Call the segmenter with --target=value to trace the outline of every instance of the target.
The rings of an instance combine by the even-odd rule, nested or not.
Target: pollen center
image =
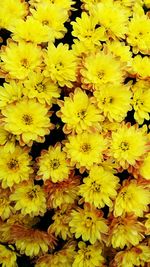
[[[40,93],[44,91],[45,89],[45,85],[41,83],[40,83],[36,85],[35,89]]]
[[[91,149],[91,148],[90,144],[86,143],[84,143],[83,145],[82,143],[81,150],[82,152],[86,152],[86,153],[90,151]]]
[[[19,161],[15,159],[11,159],[7,164],[7,165],[10,170],[14,170],[18,169],[19,165],[18,162]]]
[[[60,163],[58,159],[54,159],[50,161],[50,167],[55,170],[56,168],[57,170],[60,165]]]
[[[86,115],[86,111],[87,110],[83,109],[77,113],[77,116],[82,119],[84,119]]]
[[[129,149],[129,144],[126,142],[122,142],[120,146],[120,148],[124,151],[130,150]]]
[[[22,117],[24,124],[29,125],[31,125],[33,121],[33,120],[31,116],[27,114],[24,114]]]

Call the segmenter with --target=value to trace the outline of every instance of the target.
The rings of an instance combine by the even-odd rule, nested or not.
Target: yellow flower
[[[49,78],[45,78],[42,72],[33,72],[28,75],[28,80],[27,78],[24,82],[23,94],[29,98],[37,98],[38,101],[43,104],[46,103],[49,105],[53,104],[51,103],[56,101],[54,100],[60,96],[60,90],[58,86],[52,82]]]
[[[55,212],[55,213],[52,218],[55,221],[49,226],[48,231],[48,233],[55,233],[53,234],[57,237],[58,236],[64,240],[69,239],[67,238],[72,238],[72,233],[70,231],[69,223],[71,219],[71,212],[73,207],[74,206],[65,204],[61,206],[59,210],[58,208]]]
[[[148,138],[144,132],[139,128],[135,128],[137,127],[135,125],[131,126],[127,124],[123,124],[117,131],[112,132],[112,139],[110,148],[111,154],[117,162],[119,162],[122,167],[127,169],[129,165],[135,166],[137,160],[141,160],[139,159],[147,152],[148,148]]]
[[[31,158],[28,153],[28,150],[22,148],[18,146],[17,145],[13,151],[5,151],[2,147],[0,150],[0,179],[2,182],[2,187],[4,188],[11,187],[15,184],[17,184],[23,181],[24,180],[28,180],[31,173],[32,175],[33,171],[31,167]]]
[[[23,92],[23,86],[19,83],[16,82],[12,80],[11,79],[9,83],[4,83],[3,86],[0,86],[0,108],[3,108],[9,104],[10,104],[21,99]]]
[[[96,207],[100,209],[106,205],[110,207],[113,205],[112,200],[114,200],[117,194],[116,190],[118,187],[119,179],[115,176],[109,171],[107,171],[100,166],[95,166],[93,167],[92,167],[89,173],[89,176],[83,179],[83,184],[79,186],[79,194],[84,198],[85,202],[88,202],[92,204]]]
[[[33,257],[38,255],[39,256],[43,254],[48,252],[49,249],[54,249],[55,243],[56,245],[56,240],[53,235],[47,234],[46,232],[42,231],[36,229],[21,225],[17,224],[13,224],[11,228],[11,235],[15,244],[16,248],[20,251],[21,254],[25,254],[26,256]]]
[[[89,16],[86,12],[82,12],[81,17],[82,18],[77,17],[76,20],[76,22],[71,22],[71,25],[73,25],[73,28],[72,35],[77,38],[82,42],[86,44],[85,45],[87,48],[93,45],[94,44],[99,46],[100,48],[101,46],[100,40],[101,41],[105,41],[106,39],[105,29],[104,27],[100,27],[100,25],[98,25],[98,20],[96,16]]]
[[[11,207],[11,202],[9,198],[10,194],[10,191],[6,189],[7,190],[4,190],[0,189],[0,216],[2,220],[5,220],[9,218],[12,214],[14,210],[12,206]]]
[[[147,81],[137,81],[137,83],[132,87],[133,95],[133,102],[132,100],[134,111],[134,117],[136,121],[140,124],[142,124],[144,121],[144,119],[149,120],[150,104],[149,106],[150,100],[150,83]]]
[[[4,152],[5,150],[7,154],[9,151],[12,152],[15,150],[16,143],[16,139],[14,135],[13,135],[9,132],[4,129],[4,126],[0,126],[0,146],[3,146]]]
[[[48,35],[50,41],[55,41],[55,37],[57,39],[59,39],[63,38],[67,30],[66,29],[64,25],[64,24],[67,20],[69,16],[67,11],[66,9],[57,5],[54,5],[49,2],[45,2],[43,3],[39,3],[35,9],[30,8],[30,10],[32,14],[34,19],[38,21],[47,29],[48,33],[49,37]]]
[[[99,244],[90,245],[86,245],[84,242],[80,241],[78,244],[79,249],[77,253],[77,255],[75,255],[75,259],[73,263],[72,267],[91,267],[104,266],[104,261],[105,263],[104,257],[100,254],[102,254],[102,249]]]
[[[131,248],[131,249],[118,252],[115,256],[114,261],[114,265],[111,266],[116,267],[126,267],[143,266],[149,266],[144,264],[150,262],[150,252],[149,247],[144,244],[141,243],[141,244]]]
[[[72,211],[71,216],[72,214],[72,218],[69,224],[71,228],[70,231],[75,234],[75,238],[83,237],[82,238],[83,241],[88,241],[92,244],[93,244],[97,241],[101,241],[107,233],[108,231],[107,221],[102,217],[103,215],[103,213],[92,206],[90,204],[86,203],[83,209],[79,208],[76,208],[78,209]]]
[[[48,179],[49,179],[54,183],[63,181],[63,180],[68,178],[70,172],[70,168],[68,162],[67,164],[66,153],[62,151],[61,150],[61,145],[59,142],[55,147],[51,146],[49,147],[48,151],[44,150],[42,151],[41,155],[37,160],[37,164],[39,168],[37,173],[38,177],[42,178],[44,181]]]
[[[108,37],[113,37],[111,38],[115,39],[115,37],[121,38],[125,38],[125,35],[127,31],[128,19],[127,13],[126,13],[124,8],[122,8],[121,4],[116,3],[112,1],[104,1],[103,3],[99,3],[95,9],[95,13],[98,18],[99,23],[103,26],[104,26],[107,33]]]
[[[101,163],[103,156],[104,151],[107,149],[107,143],[106,141],[101,134],[96,133],[92,133],[84,132],[83,133],[76,135],[68,135],[68,142],[66,142],[64,150],[67,152],[67,156],[71,161],[71,165],[75,165],[76,163],[77,168],[81,168],[81,167],[89,169],[93,166],[94,163]]]
[[[116,121],[121,122],[126,116],[128,111],[132,109],[131,104],[131,97],[132,95],[128,85],[126,86],[119,84],[120,85],[107,84],[109,85],[101,86],[99,89],[94,92],[94,96],[95,96],[98,103],[98,106],[101,112],[103,112],[105,117],[106,117],[111,121],[115,120]]]
[[[123,73],[121,65],[121,63],[110,54],[104,54],[106,53],[99,51],[101,52],[99,52],[95,54],[91,54],[85,58],[84,63],[83,61],[83,66],[80,71],[82,76],[81,79],[82,84],[83,82],[83,86],[85,89],[89,89],[88,88],[92,90],[94,89],[98,89],[101,85],[109,83],[116,84],[117,84],[123,81]]]
[[[42,23],[30,16],[28,16],[26,20],[27,21],[25,21],[21,19],[16,20],[12,27],[11,28],[12,34],[12,38],[13,40],[18,42],[22,41],[31,42],[38,44],[54,40],[53,38],[49,33],[48,27],[42,24]]]
[[[53,127],[51,123],[50,122],[49,116],[48,109],[45,105],[41,104],[34,99],[29,99],[25,98],[20,101],[16,102],[15,104],[11,104],[6,107],[2,110],[4,125],[4,129],[15,135],[17,135],[20,142],[20,144],[25,144],[32,145],[33,141],[43,142],[44,140],[44,136],[50,132],[50,131]]]
[[[73,172],[68,179],[58,183],[53,183],[49,180],[46,181],[44,185],[44,190],[46,194],[47,200],[47,208],[50,209],[59,207],[59,208],[64,204],[73,204],[78,197],[78,185],[80,184],[80,180],[79,177],[73,175],[75,174]]]
[[[124,215],[127,212],[132,212],[137,216],[143,217],[143,212],[149,211],[148,210],[148,206],[150,202],[150,191],[141,184],[137,184],[139,183],[135,180],[127,181],[126,179],[125,182],[123,186],[119,192],[116,198],[114,206],[114,215],[115,217]]]
[[[13,251],[14,249],[12,245],[10,246],[9,244],[8,248],[3,245],[0,244],[0,263],[2,267],[18,267],[17,261],[17,257],[16,252]]]
[[[1,63],[3,72],[6,72],[11,79],[17,79],[22,80],[28,77],[28,76],[30,72],[35,70],[36,71],[40,66],[42,62],[42,52],[40,47],[35,44],[22,42],[16,43],[11,40],[11,41],[8,42],[7,46],[3,46],[1,50],[1,58],[3,62]]]
[[[72,264],[76,253],[75,250],[75,244],[73,242],[69,242],[65,244],[61,250],[57,251],[52,254],[46,254],[38,259],[36,263],[35,267],[72,267]]]
[[[128,32],[127,41],[132,47],[134,53],[138,53],[140,51],[141,53],[148,54],[149,52],[150,34],[150,21],[147,15],[139,16],[134,15],[129,24]]]
[[[126,215],[126,217],[122,217],[114,218],[111,223],[110,226],[110,230],[108,234],[109,234],[108,243],[107,245],[112,245],[114,249],[115,248],[119,248],[123,249],[125,246],[129,247],[133,245],[133,246],[138,245],[141,240],[144,239],[144,232],[145,228],[143,224],[139,222],[135,216],[131,215]]]
[[[64,128],[64,132],[68,133],[72,131],[72,130],[78,133],[80,133],[85,130],[85,131],[89,131],[89,130],[94,128],[98,129],[102,127],[100,127],[100,123],[103,119],[103,118],[100,114],[99,110],[96,107],[92,102],[92,98],[88,97],[88,95],[83,91],[79,88],[75,88],[74,95],[72,92],[69,97],[65,97],[63,101],[58,102],[61,108],[57,113],[59,117],[61,117],[62,120],[65,124]]]
[[[4,0],[1,2],[0,9],[0,28],[4,28],[10,30],[12,26],[16,19],[24,19],[28,12],[28,5],[25,1],[19,0]]]
[[[132,63],[132,72],[133,76],[137,76],[135,77],[142,79],[146,79],[150,77],[150,58],[147,56],[142,57],[139,55],[138,55],[134,57]]]
[[[150,152],[149,152],[144,159],[144,160],[140,166],[139,168],[139,172],[142,177],[147,180],[150,180]]]
[[[43,189],[38,185],[33,185],[32,181],[27,183],[21,183],[17,186],[15,188],[13,193],[11,194],[10,199],[10,200],[15,202],[15,206],[14,207],[16,211],[20,210],[22,215],[28,215],[28,214],[32,217],[40,215],[43,216],[46,211],[46,198]]]
[[[69,50],[69,48],[67,44],[64,44],[64,46],[61,42],[56,48],[53,44],[49,44],[48,48],[45,54],[45,62],[46,66],[44,71],[44,75],[47,77],[51,78],[52,81],[59,84],[62,87],[66,85],[68,87],[72,87],[72,82],[75,82],[76,78],[76,58],[71,50]]]

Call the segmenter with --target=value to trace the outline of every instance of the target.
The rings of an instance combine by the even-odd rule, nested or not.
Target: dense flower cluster
[[[0,88],[0,264],[4,267],[20,267],[19,258],[23,256],[36,267],[119,267],[150,266],[150,135],[149,131],[150,107],[150,0],[84,0],[80,1],[66,0],[3,0],[0,6],[0,29],[10,37],[5,39],[0,50],[0,77],[2,81]],[[71,32],[72,44],[65,36]]]

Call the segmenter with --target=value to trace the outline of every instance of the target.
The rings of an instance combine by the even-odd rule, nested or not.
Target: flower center
[[[105,103],[109,104],[113,102],[113,98],[111,97],[107,97],[106,99],[106,97],[102,100],[102,104],[107,104]]]
[[[27,193],[27,197],[31,200],[37,197],[37,194],[36,189],[34,189],[32,190]]]
[[[8,168],[11,170],[15,170],[19,168],[19,165],[18,160],[14,159],[11,159],[7,164]]]
[[[41,83],[40,83],[36,85],[35,89],[40,93],[44,91],[45,89],[45,85]]]
[[[89,215],[86,219],[85,224],[86,227],[91,227],[93,223],[92,219]]]
[[[94,181],[93,183],[92,181],[92,186],[94,191],[99,192],[100,192],[101,187],[102,186],[98,184]]]
[[[31,116],[27,114],[24,114],[22,117],[23,121],[25,125],[31,125],[33,122],[33,120]]]
[[[126,142],[122,142],[120,146],[120,148],[124,151],[130,150],[129,149],[129,144]]]
[[[24,57],[21,61],[21,65],[26,68],[27,68],[29,64],[28,65],[28,60],[25,58]]]
[[[83,109],[77,113],[77,115],[79,118],[84,119],[86,115],[86,110]]]
[[[42,21],[42,24],[45,25],[49,25],[49,21],[45,19],[45,20]]]
[[[60,163],[58,159],[54,159],[50,161],[50,167],[55,170],[56,169],[58,169],[60,165]]]
[[[102,69],[101,71],[99,71],[97,75],[99,79],[102,79],[103,78],[105,73],[104,72]]]
[[[91,149],[91,145],[87,143],[83,143],[85,144],[82,144],[81,149],[81,151],[86,153],[90,151]]]

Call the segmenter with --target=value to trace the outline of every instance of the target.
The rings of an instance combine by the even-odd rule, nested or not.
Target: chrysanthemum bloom
[[[115,256],[114,260],[112,264],[112,267],[126,267],[143,266],[149,266],[145,263],[149,263],[150,261],[150,252],[149,247],[144,244],[145,243],[141,244],[131,248],[131,249],[118,252]]]
[[[1,147],[0,150],[0,179],[2,182],[2,187],[4,188],[11,187],[15,184],[17,184],[25,180],[28,180],[30,175],[33,173],[33,169],[31,167],[31,158],[28,153],[28,149],[24,149],[18,146],[17,145],[13,151],[8,151],[8,152]]]
[[[29,74],[28,79],[27,78],[24,82],[23,94],[29,98],[37,98],[38,101],[43,104],[46,103],[49,105],[51,105],[60,95],[60,88],[49,79],[44,77],[43,73],[39,72],[33,72]]]
[[[138,55],[134,57],[132,63],[132,68],[131,75],[141,79],[149,79],[150,75],[150,58],[147,56],[142,57],[139,55]]]
[[[150,38],[150,21],[148,16],[143,14],[142,17],[140,14],[138,17],[137,13],[131,20],[129,23],[129,26],[127,34],[127,41],[132,47],[134,53],[138,53],[140,50],[140,52],[145,54],[149,54],[150,46],[149,48]]]
[[[0,146],[3,146],[4,151],[9,152],[13,152],[15,150],[16,144],[16,137],[12,134],[4,129],[4,126],[0,126]]]
[[[132,102],[135,113],[134,111],[134,117],[136,121],[140,124],[142,124],[144,121],[144,119],[149,120],[150,106],[150,82],[146,81],[142,81],[140,80],[136,82],[135,85],[134,84],[132,88],[133,94],[133,98]]]
[[[35,267],[63,267],[61,266],[68,267],[72,267],[72,265],[74,258],[76,254],[75,250],[75,246],[74,242],[69,242],[71,243],[66,243],[64,247],[60,250],[55,252],[52,254],[45,254],[45,255],[40,257],[37,261]]]
[[[10,80],[9,83],[4,83],[3,86],[0,86],[0,108],[3,108],[9,104],[10,104],[21,99],[23,94],[23,86],[19,83],[15,82],[17,81]]]
[[[62,87],[66,85],[68,87],[72,87],[72,82],[75,82],[76,78],[76,68],[77,70],[76,58],[72,51],[69,48],[67,44],[64,44],[64,46],[61,42],[56,48],[53,44],[49,44],[47,51],[45,53],[45,61],[44,59],[46,66],[44,72],[44,76],[51,78],[52,81],[59,84]]]
[[[55,41],[55,37],[57,39],[59,39],[63,38],[67,30],[66,29],[64,25],[64,24],[68,19],[69,16],[67,10],[64,8],[54,4],[51,4],[50,1],[45,2],[45,0],[43,3],[39,3],[35,9],[30,8],[30,10],[32,14],[34,19],[37,20],[44,25],[47,29],[49,33],[49,39],[52,43],[53,42]]]
[[[108,241],[108,246],[112,245],[114,249],[115,248],[119,248],[123,249],[125,246],[129,247],[137,245],[144,239],[144,236],[145,228],[143,224],[137,220],[137,217],[133,215],[127,215],[124,217],[113,218],[112,222],[110,224],[109,234]]]
[[[3,62],[1,63],[1,67],[3,71],[7,73],[8,77],[12,79],[16,79],[23,80],[28,77],[28,76],[30,72],[35,70],[35,71],[41,66],[42,60],[42,51],[40,47],[35,44],[31,43],[21,42],[17,43],[12,41],[8,41],[7,46],[2,46],[1,51],[1,59]]]
[[[126,33],[127,33],[128,17],[127,13],[126,13],[124,8],[118,3],[116,3],[112,1],[103,1],[103,3],[99,3],[93,12],[95,13],[95,14],[98,18],[99,23],[103,26],[104,26],[108,36],[108,38],[111,37],[114,39],[116,38],[114,37],[123,38],[124,38]]]
[[[140,165],[138,171],[141,176],[145,179],[148,180],[150,180],[150,152],[149,152],[144,159],[144,160]]]
[[[100,254],[102,253],[102,249],[99,244],[90,245],[86,245],[84,242],[80,241],[78,244],[79,249],[77,253],[77,255],[75,255],[75,259],[73,263],[72,267],[91,267],[104,266],[104,261],[105,263],[104,257]]]
[[[98,46],[101,47],[101,45],[100,41],[105,41],[106,39],[106,37],[105,28],[98,25],[98,18],[95,16],[89,16],[86,12],[82,12],[81,14],[81,18],[77,17],[76,20],[76,22],[71,22],[71,24],[73,27],[72,35],[80,40],[80,42],[85,43],[85,47],[88,49],[91,46],[93,46],[93,44]]]
[[[4,123],[4,129],[17,136],[18,141],[19,139],[20,145],[28,144],[27,145],[31,146],[34,140],[35,141],[40,142],[44,142],[46,133],[47,135],[53,127],[53,126],[50,122],[49,118],[51,114],[49,111],[49,107],[47,107],[43,104],[40,103],[35,100],[37,99],[29,99],[25,98],[20,101],[16,102],[15,104],[11,104],[6,107],[2,110],[3,117],[2,119]]]
[[[75,163],[78,169],[79,167],[82,173],[82,168],[85,168],[90,169],[93,165],[95,163],[100,163],[103,158],[103,154],[104,152],[107,148],[107,142],[103,137],[102,135],[97,133],[93,133],[83,132],[83,133],[76,135],[68,135],[68,140],[65,145],[64,149],[67,153],[68,158],[71,160],[71,165],[75,165]]]
[[[78,207],[77,209],[72,211],[71,216],[72,214],[72,218],[69,224],[71,228],[70,231],[75,234],[75,238],[83,237],[82,238],[83,241],[88,241],[92,244],[93,244],[97,241],[104,241],[105,235],[107,234],[108,230],[107,221],[103,218],[103,214],[102,211],[98,210],[93,206],[88,203],[85,203],[83,209]]]
[[[93,90],[97,88],[98,89],[101,85],[109,83],[116,84],[117,84],[123,81],[123,72],[121,64],[119,60],[114,57],[110,54],[105,54],[104,52],[100,51],[100,52],[93,54],[88,55],[84,60],[83,62],[83,66],[80,71],[82,77],[81,78],[82,85],[85,89],[89,89]]]
[[[10,194],[10,191],[8,189],[4,190],[0,188],[0,216],[2,220],[5,220],[9,218],[12,214],[14,210],[13,206],[11,206],[11,202],[9,198]]]
[[[134,212],[135,215],[141,217],[143,216],[143,212],[149,211],[148,210],[148,206],[150,202],[150,191],[143,185],[137,182],[137,180],[133,180],[129,181],[130,180],[125,180],[122,187],[117,196],[115,201],[114,208],[114,217],[121,216],[127,212]]]
[[[117,40],[112,40],[114,41],[108,41],[104,46],[104,52],[105,50],[111,52],[114,56],[119,58],[121,62],[126,63],[126,66],[130,66],[131,65],[132,57],[132,52],[130,50],[130,46],[125,45],[125,43],[123,41],[121,42]]]
[[[55,237],[51,234],[48,235],[46,232],[24,226],[18,224],[14,224],[11,228],[11,235],[15,244],[16,248],[20,251],[21,254],[25,254],[27,256],[33,257],[39,255],[39,256],[43,254],[48,252],[49,249],[54,249],[55,245],[56,245],[56,241]]]
[[[0,28],[4,28],[8,30],[10,30],[11,26],[12,26],[16,19],[24,19],[28,12],[28,4],[23,0],[4,0],[1,2],[0,11]]]
[[[106,205],[110,207],[113,205],[112,200],[114,200],[117,194],[117,189],[119,185],[119,181],[118,177],[114,176],[110,171],[107,171],[100,166],[95,166],[93,167],[92,167],[89,173],[89,176],[83,179],[83,183],[79,187],[79,194],[84,198],[85,202],[88,202],[94,205],[95,207],[100,208],[104,207]]]
[[[12,35],[12,39],[15,41],[19,42],[21,41],[32,42],[36,44],[38,44],[54,40],[52,36],[53,35],[49,35],[49,31],[48,27],[44,25],[40,22],[39,21],[34,19],[32,16],[28,16],[26,20],[27,21],[25,21],[21,19],[16,20],[16,21],[11,28]]]
[[[31,182],[23,182],[25,183],[21,183],[17,186],[15,188],[13,192],[10,197],[10,200],[15,202],[15,206],[14,207],[16,211],[20,210],[23,215],[28,215],[28,214],[33,217],[36,216],[40,215],[42,216],[46,211],[46,197],[42,188],[38,185],[33,185],[33,183]]]
[[[78,197],[78,189],[79,191],[78,185],[80,184],[80,180],[78,176],[74,176],[72,173],[69,178],[67,180],[65,179],[64,181],[56,183],[53,183],[49,180],[46,181],[44,186],[44,190],[46,194],[47,202],[47,208],[51,209],[54,208],[61,207],[61,205],[66,204],[73,204]]]
[[[101,112],[103,112],[105,117],[106,117],[111,121],[115,120],[116,121],[121,122],[126,116],[128,111],[132,109],[131,104],[131,100],[132,94],[130,90],[129,89],[129,85],[125,86],[121,84],[119,85],[107,84],[109,85],[104,85],[94,92],[94,95],[98,104],[98,106]]]
[[[130,165],[134,166],[136,163],[136,161],[140,160],[148,150],[148,138],[142,129],[138,128],[136,124],[132,126],[129,124],[122,124],[120,128],[116,131],[112,132],[112,139],[110,149],[110,153],[114,158],[123,168],[128,168],[129,164]]]
[[[76,131],[74,132],[80,133],[85,130],[86,131],[90,131],[90,129],[99,129],[101,128],[100,123],[103,119],[103,117],[100,113],[99,109],[92,103],[92,99],[83,91],[79,88],[75,88],[74,95],[72,92],[69,97],[65,97],[63,101],[58,101],[59,106],[60,105],[61,109],[57,113],[58,116],[61,117],[62,121],[65,123],[64,130],[65,133],[69,133],[72,131]]]
[[[67,238],[72,238],[73,235],[72,234],[70,231],[69,223],[71,219],[71,212],[74,206],[73,205],[69,205],[65,204],[61,206],[60,209],[55,210],[55,213],[52,218],[55,221],[49,226],[48,231],[48,233],[53,233],[57,238],[57,236],[63,239],[64,240],[69,239]]]
[[[37,158],[37,165],[38,167],[37,178],[42,178],[44,181],[49,179],[54,183],[63,181],[63,180],[68,178],[69,174],[71,169],[68,162],[67,161],[67,156],[65,152],[61,150],[61,144],[59,143],[57,143],[54,147],[52,146],[49,147],[48,151],[44,150],[41,152],[41,156]]]
[[[17,256],[16,252],[12,251],[14,250],[14,247],[9,245],[8,247],[5,246],[0,244],[0,263],[2,267],[18,267],[17,260]]]

